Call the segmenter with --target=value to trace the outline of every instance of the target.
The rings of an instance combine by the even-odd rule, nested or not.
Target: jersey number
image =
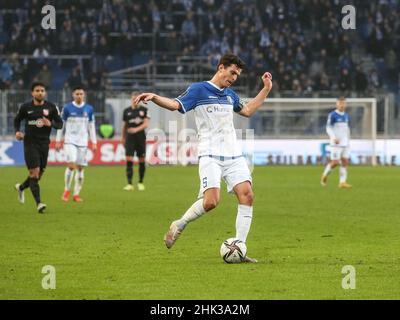
[[[202,180],[203,188],[206,188],[207,186],[207,177],[204,177]]]

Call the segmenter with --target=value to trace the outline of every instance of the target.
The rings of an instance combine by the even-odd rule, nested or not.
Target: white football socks
[[[340,169],[340,183],[343,183],[347,181],[347,167],[341,166]]]
[[[76,170],[75,179],[74,192],[74,196],[80,195],[79,194],[80,192],[83,184],[84,176],[84,170],[78,171],[80,170]]]
[[[323,176],[327,176],[331,173],[332,169],[331,164],[330,166],[329,162],[325,168],[324,173],[323,171]]]
[[[74,170],[70,170],[70,169],[68,166],[65,171],[65,190],[69,191],[71,189],[71,185],[74,173]]]
[[[193,221],[197,219],[202,216],[205,212],[203,205],[203,200],[202,198],[193,203],[193,204],[185,213],[182,217],[182,218],[178,220],[179,228],[184,228],[188,223]]]
[[[238,210],[236,222],[236,238],[237,238],[243,242],[246,242],[247,236],[249,232],[252,220],[253,214],[253,206],[251,206],[239,204],[238,206]]]

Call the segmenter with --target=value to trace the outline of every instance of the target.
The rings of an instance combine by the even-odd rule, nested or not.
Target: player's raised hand
[[[24,134],[22,132],[18,131],[19,132],[16,132],[15,136],[18,141],[20,141],[24,139]]]
[[[268,72],[267,72],[263,74],[262,79],[265,89],[266,88],[269,92],[272,88],[272,74]]]
[[[135,104],[139,104],[142,100],[146,105],[147,102],[152,100],[157,95],[153,93],[142,93],[135,98],[134,102]]]

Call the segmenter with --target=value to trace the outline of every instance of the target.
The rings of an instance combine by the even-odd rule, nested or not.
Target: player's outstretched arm
[[[175,100],[165,97],[160,96],[153,93],[143,93],[139,95],[138,95],[134,101],[137,105],[140,102],[144,102],[145,104],[149,101],[151,101],[163,108],[167,109],[171,111],[175,111],[179,109],[180,109],[180,103]]]
[[[263,74],[262,79],[264,86],[261,90],[256,97],[249,101],[242,109],[239,113],[240,114],[246,117],[248,117],[252,116],[263,103],[264,101],[267,97],[272,88],[272,75],[268,72],[267,72]]]

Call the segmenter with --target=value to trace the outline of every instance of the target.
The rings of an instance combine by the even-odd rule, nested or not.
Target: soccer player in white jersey
[[[88,138],[90,137],[93,152],[97,151],[97,143],[93,107],[89,104],[85,102],[85,90],[81,87],[75,87],[72,93],[73,101],[65,105],[62,111],[62,118],[64,122],[63,129],[57,131],[56,142],[56,151],[61,150],[61,140],[65,129],[64,142],[64,152],[66,157],[67,167],[65,173],[65,186],[62,198],[65,202],[69,201],[71,186],[74,174],[75,174],[75,180],[73,198],[74,202],[83,202],[80,196],[80,192],[82,188],[84,177],[84,167],[87,166],[87,159],[86,159],[88,144]]]
[[[352,186],[347,183],[347,168],[349,163],[350,153],[350,138],[349,115],[345,111],[346,105],[346,101],[344,97],[337,98],[336,106],[336,110],[329,113],[327,123],[326,130],[330,139],[330,161],[327,165],[321,177],[321,185],[326,187],[328,177],[332,170],[340,164],[340,174],[339,188],[351,188]]]
[[[216,73],[211,80],[192,84],[184,93],[175,99],[171,99],[152,93],[143,93],[136,98],[136,103],[151,101],[163,108],[173,111],[177,110],[182,114],[194,109],[199,138],[198,152],[199,160],[200,189],[198,198],[179,220],[173,221],[164,238],[167,248],[171,248],[187,224],[202,216],[205,212],[209,212],[217,206],[220,198],[220,184],[221,178],[225,181],[229,192],[235,194],[238,200],[238,208],[236,222],[236,237],[246,243],[253,215],[253,195],[251,174],[246,161],[238,144],[233,123],[233,116],[234,112],[246,117],[252,116],[263,103],[272,88],[272,76],[267,71],[262,77],[264,86],[255,98],[244,104],[233,90],[229,88],[239,77],[244,67],[243,61],[238,57],[232,54],[225,54],[218,64]],[[244,262],[258,262],[254,258],[246,257]]]

